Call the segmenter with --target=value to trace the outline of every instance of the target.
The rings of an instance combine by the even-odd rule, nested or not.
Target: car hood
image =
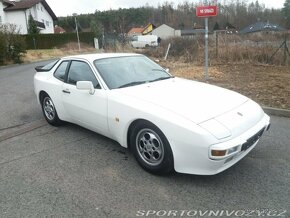
[[[248,100],[245,96],[229,90],[215,86],[207,84],[179,78],[174,78],[145,84],[119,89],[118,90],[119,93],[141,100],[145,103],[147,102],[158,106],[164,108],[190,120],[197,124],[221,115],[238,107]]]

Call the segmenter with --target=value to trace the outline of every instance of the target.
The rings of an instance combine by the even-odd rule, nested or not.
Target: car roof
[[[87,60],[92,62],[99,59],[108,58],[120,57],[131,56],[138,56],[141,54],[131,53],[93,53],[95,54],[90,54],[78,55],[63,57],[62,60],[73,59],[82,59]]]

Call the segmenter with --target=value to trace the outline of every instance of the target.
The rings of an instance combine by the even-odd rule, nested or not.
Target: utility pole
[[[76,19],[77,15],[75,12],[73,15],[75,19],[76,30],[78,43],[79,52],[81,52],[80,42],[78,28],[77,21],[77,17]]]

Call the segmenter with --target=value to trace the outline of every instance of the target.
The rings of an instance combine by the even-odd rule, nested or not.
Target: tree
[[[143,27],[150,22],[157,26],[164,24],[164,23],[176,29],[191,29],[194,22],[199,26],[203,26],[204,20],[195,16],[196,5],[199,3],[193,3],[193,1],[184,1],[176,6],[168,0],[156,7],[148,6],[144,7],[112,10],[104,11],[97,11],[93,14],[85,14],[77,16],[81,27],[86,28],[91,27],[91,22],[94,21],[102,28],[103,28],[105,33],[110,34],[116,33],[123,34],[128,31],[133,27]],[[289,17],[290,13],[287,9],[283,15],[282,9],[269,9],[265,8],[265,5],[256,0],[225,0],[217,2],[224,2],[222,3],[218,3],[219,15],[210,19],[210,29],[212,29],[217,21],[221,30],[225,27],[241,29],[259,20],[264,22],[268,20],[272,23],[276,23],[280,25],[284,24],[286,20],[284,14]],[[60,17],[56,24],[63,27],[67,32],[71,32],[75,30],[74,17]],[[290,0],[287,0],[287,8]],[[212,2],[215,0],[211,0],[208,2]],[[228,21],[231,25],[227,25]]]
[[[99,23],[98,23],[94,20],[92,20],[90,24],[90,27],[92,31],[93,33],[94,31],[95,37],[99,38],[102,34],[102,28]]]
[[[39,34],[40,31],[37,26],[36,22],[33,18],[31,14],[29,15],[28,24],[28,34]]]
[[[220,28],[218,22],[216,22],[213,29],[215,31],[216,30],[220,30]]]
[[[231,24],[232,23],[226,22],[225,27],[225,29],[236,29],[236,27]]]
[[[284,6],[282,10],[284,17],[285,15],[286,23],[287,27],[290,28],[290,0],[286,0],[284,4]]]
[[[19,63],[21,62],[21,58],[26,51],[25,49],[26,47],[25,43],[24,38],[20,36],[19,32],[20,32],[16,25],[12,24],[7,24],[3,25],[0,25],[0,65],[1,65],[7,61],[14,61],[15,63]]]

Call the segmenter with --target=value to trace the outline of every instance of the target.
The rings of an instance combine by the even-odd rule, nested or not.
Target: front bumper
[[[255,147],[259,140],[259,138],[254,140],[250,146],[245,149],[245,143],[254,136],[260,131],[263,130],[263,134],[267,130],[270,124],[270,119],[268,115],[264,114],[261,120],[254,126],[235,138],[231,139],[227,141],[209,146],[203,145],[191,145],[187,142],[184,146],[173,146],[172,145],[173,149],[177,147],[178,151],[174,158],[174,166],[176,171],[182,173],[194,174],[203,175],[212,175],[217,174],[227,169],[239,161],[244,157]],[[222,158],[214,159],[211,156],[210,152],[212,148],[219,150],[226,150],[232,148],[238,146],[237,151]],[[169,142],[176,144],[181,142]],[[175,153],[175,151],[172,152]]]

